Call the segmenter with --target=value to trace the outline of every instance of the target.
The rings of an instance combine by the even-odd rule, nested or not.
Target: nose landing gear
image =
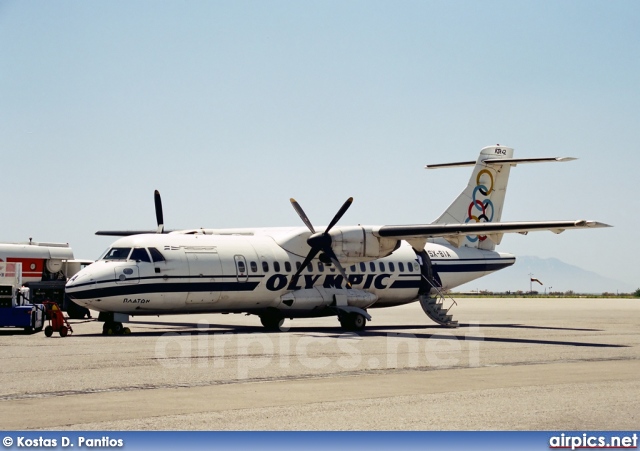
[[[110,313],[102,312],[99,314],[98,321],[103,321],[102,335],[127,335],[131,334],[131,330],[127,327],[123,327],[123,322],[129,322],[129,314],[114,313]]]
[[[118,322],[106,322],[103,324],[102,333],[104,335],[127,335],[131,334],[131,330],[127,327],[124,327],[122,323]]]

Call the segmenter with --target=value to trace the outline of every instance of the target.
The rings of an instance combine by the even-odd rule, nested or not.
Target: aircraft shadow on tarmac
[[[421,325],[399,325],[377,326],[368,325],[365,330],[357,333],[351,332],[346,333],[339,326],[325,327],[294,327],[287,329],[281,333],[292,333],[324,338],[328,337],[333,338],[343,337],[347,334],[363,338],[372,337],[390,337],[401,336],[422,339],[433,339],[488,342],[531,344],[603,348],[624,348],[630,346],[624,345],[571,341],[549,340],[502,337],[491,337],[479,335],[460,334],[461,330],[494,327],[500,328],[565,330],[574,331],[602,331],[598,329],[561,328],[538,326],[530,326],[518,324],[460,324],[459,328],[455,329],[437,325]],[[210,335],[228,333],[240,335],[244,334],[267,333],[262,326],[236,326],[225,324],[170,322],[144,321],[133,321],[127,324],[133,329],[133,333],[127,337],[141,337],[163,336],[168,333],[193,334],[205,334]],[[161,326],[172,329],[159,331],[155,328],[145,328],[145,326]],[[101,334],[79,334],[74,337],[89,337],[102,336]],[[433,329],[435,333],[416,333],[415,330]],[[402,332],[408,330],[414,332]],[[437,332],[447,332],[446,334]]]
[[[37,333],[40,331],[25,331],[24,329],[16,328],[9,328],[4,330],[0,330],[0,336],[22,335],[32,335]]]
[[[265,331],[261,326],[233,326],[228,324],[202,323],[171,322],[151,321],[131,321],[129,324],[133,326],[138,325],[153,325],[180,328],[194,328],[198,329],[213,328],[226,329],[232,331],[253,330]],[[601,332],[601,329],[572,328],[515,324],[484,324],[478,323],[468,324],[460,323],[459,328],[479,327],[480,328],[506,328],[529,329],[556,330],[597,332]],[[392,329],[396,330],[403,329],[411,330],[429,328],[438,329],[450,329],[445,327],[434,324],[379,326],[368,324],[366,330],[388,329]],[[342,330],[337,327],[298,327],[294,329],[297,331],[320,330]]]
[[[459,327],[469,327],[492,328],[507,328],[530,329],[555,330],[564,331],[576,331],[597,332],[601,332],[604,330],[598,329],[574,328],[561,327],[541,326],[537,326],[517,324],[481,324],[478,323],[474,324],[460,324]]]

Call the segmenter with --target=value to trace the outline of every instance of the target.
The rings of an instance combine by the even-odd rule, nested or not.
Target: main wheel
[[[102,333],[104,335],[109,335],[110,328],[110,324],[106,322],[104,324],[103,322]]]
[[[364,329],[366,325],[366,319],[362,314],[356,313],[352,313],[352,318],[351,320],[353,327],[354,330],[359,331],[364,330]]]
[[[349,313],[339,318],[340,322],[343,329],[350,331],[360,331],[365,329],[367,319],[362,314],[356,313]]]
[[[46,337],[51,337],[53,333],[53,329],[52,326],[49,325],[45,327],[44,332]]]
[[[273,331],[280,331],[282,326],[284,322],[284,318],[279,316],[271,315],[264,315],[260,317],[262,325],[268,330]]]

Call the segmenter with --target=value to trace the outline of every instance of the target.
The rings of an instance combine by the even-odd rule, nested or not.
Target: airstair
[[[449,296],[445,295],[436,284],[423,275],[423,277],[434,290],[430,290],[430,292],[420,295],[418,299],[423,310],[430,319],[443,326],[451,328],[458,328],[458,321],[454,320],[451,314],[448,313],[453,306],[457,304],[455,300]],[[446,309],[444,305],[448,300],[452,301],[451,305]],[[434,291],[433,295],[430,293]]]

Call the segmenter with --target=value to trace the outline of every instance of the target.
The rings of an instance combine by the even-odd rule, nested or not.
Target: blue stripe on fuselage
[[[67,295],[72,299],[94,299],[106,297],[129,295],[134,295],[146,293],[177,293],[200,292],[224,292],[253,291],[259,284],[259,282],[182,282],[180,283],[158,283],[118,285],[85,290],[77,292],[68,292]]]

